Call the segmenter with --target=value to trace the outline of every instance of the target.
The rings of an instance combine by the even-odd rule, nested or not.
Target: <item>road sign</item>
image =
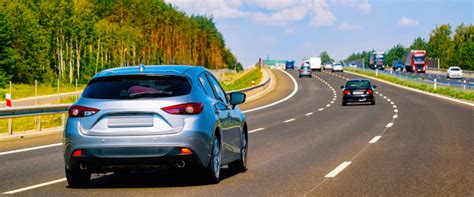
[[[12,106],[11,98],[11,94],[8,93],[7,92],[5,97],[6,99],[6,106],[7,108],[11,108]]]

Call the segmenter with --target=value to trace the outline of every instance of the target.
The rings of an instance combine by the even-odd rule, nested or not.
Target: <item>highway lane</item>
[[[250,129],[265,128],[250,135],[249,172],[238,174],[223,170],[225,179],[218,185],[205,185],[194,177],[187,174],[137,173],[124,177],[113,175],[100,176],[93,180],[93,188],[80,190],[67,188],[67,183],[63,182],[19,193],[23,195],[72,195],[186,195],[201,196],[284,195],[288,196],[301,195],[408,194],[418,194],[422,190],[411,190],[405,192],[406,181],[399,178],[409,178],[410,166],[404,163],[413,164],[406,160],[416,160],[419,158],[405,158],[402,154],[423,158],[425,150],[416,148],[424,145],[425,135],[417,136],[410,126],[404,128],[408,133],[391,139],[390,135],[397,132],[408,113],[417,114],[415,106],[419,101],[414,104],[406,101],[413,99],[427,97],[379,83],[379,92],[389,97],[378,96],[377,105],[352,106],[344,107],[340,105],[340,89],[334,104],[332,88],[338,87],[344,83],[345,79],[325,73],[315,73],[320,78],[306,79],[297,79],[300,89],[294,97],[276,106],[247,114]],[[58,147],[44,150],[0,157],[0,165],[1,172],[0,193],[23,187],[54,180],[64,177],[61,149]],[[344,161],[353,162],[333,179],[324,177]],[[472,117],[472,109],[440,100],[437,101],[461,111],[462,116]],[[473,155],[470,149],[463,146],[454,149],[457,156],[470,156],[463,153]],[[455,161],[450,168],[473,169],[468,162],[457,166]],[[462,136],[461,142],[472,146],[472,135]],[[465,134],[470,125],[460,125],[457,132]],[[431,133],[431,148],[436,147],[436,133]],[[453,192],[473,191],[464,185]],[[431,174],[422,170],[417,175],[424,179]],[[427,122],[421,127],[414,127],[418,130],[432,129]],[[441,157],[423,161],[429,163],[440,162]],[[379,135],[383,136],[374,144],[368,143]],[[403,152],[394,153],[389,151],[395,148],[401,148]],[[456,140],[451,140],[449,146],[459,146]],[[424,183],[418,179],[410,185],[419,185]],[[390,184],[383,184],[385,180],[395,177]],[[388,162],[394,169],[386,170]],[[394,104],[401,113],[395,113]],[[387,128],[387,123],[393,123],[393,127]],[[393,119],[394,114],[400,114],[399,118]],[[388,152],[378,152],[379,147]],[[340,74],[347,77],[355,77],[347,74]],[[427,111],[437,111],[435,107]],[[392,144],[385,145],[390,139]],[[408,171],[402,175],[397,173]],[[291,72],[295,77],[297,72]]]
[[[416,93],[381,83],[376,81],[379,90],[384,90],[400,109],[397,120],[390,130],[383,135],[377,143],[365,152],[358,156],[350,168],[338,177],[330,180],[321,185],[310,194],[315,196],[326,195],[338,196],[357,195],[367,195],[374,196],[378,195],[445,196],[451,195],[462,196],[474,195],[474,156],[474,122],[474,108],[464,105]],[[355,77],[349,74],[338,74],[347,77]]]
[[[422,80],[426,80],[432,82],[436,79],[438,83],[441,83],[445,85],[452,85],[457,87],[461,87],[463,86],[465,80],[467,86],[470,87],[474,86],[474,78],[470,77],[463,77],[462,79],[452,78],[454,79],[448,78],[447,79],[446,74],[426,73],[412,73],[401,71],[392,71],[392,74],[395,75],[401,76],[407,78]],[[379,71],[384,72],[388,74],[390,73],[390,70]]]

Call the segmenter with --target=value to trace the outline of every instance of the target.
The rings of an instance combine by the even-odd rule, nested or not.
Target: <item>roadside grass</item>
[[[369,76],[373,77],[387,81],[397,84],[405,86],[432,93],[434,93],[459,99],[471,101],[474,101],[474,91],[472,90],[453,87],[449,87],[438,85],[436,90],[434,89],[432,84],[429,84],[402,79],[389,75],[380,72],[377,77],[374,72],[367,71],[356,69],[348,68],[346,69],[352,72]]]
[[[34,97],[35,95],[35,85],[33,84],[12,84],[12,99],[17,99],[30,97]],[[38,96],[49,95],[58,93],[57,86],[54,85],[38,84]],[[59,92],[59,93],[74,92],[76,91],[76,88],[74,84],[64,83],[60,83]],[[5,94],[10,92],[9,91],[9,87],[8,85],[4,88],[0,88],[0,101],[4,101],[5,99]],[[85,88],[85,84],[78,84],[78,86],[77,90],[79,91]]]
[[[226,74],[222,76],[221,75],[220,82],[222,86],[225,91],[237,90],[245,88],[250,87],[253,85],[258,85],[262,79],[262,76],[261,67],[257,67],[250,69],[238,74]],[[251,82],[254,81],[254,84]]]
[[[27,131],[38,130],[38,121],[41,120],[41,129],[46,129],[51,128],[60,127],[62,123],[62,114],[53,114],[49,115],[40,115],[41,119],[38,118],[38,116],[24,117],[16,118],[12,118],[13,133],[19,133]],[[75,96],[71,96],[70,97],[59,99],[61,100],[53,103],[54,104],[64,104],[73,103],[77,100]],[[8,119],[0,119],[0,134],[8,132]],[[67,115],[64,117],[67,118]]]

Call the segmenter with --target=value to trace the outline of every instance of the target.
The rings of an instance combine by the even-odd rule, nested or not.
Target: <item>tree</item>
[[[430,38],[428,44],[428,56],[430,57],[439,58],[440,60],[440,64],[442,68],[446,68],[450,66],[452,58],[453,52],[453,47],[451,39],[451,28],[449,24],[445,24],[437,27],[430,33]]]
[[[453,53],[451,61],[451,64],[459,66],[463,69],[470,70],[474,70],[474,25],[470,25],[466,26],[464,24],[460,24],[456,29],[453,40]]]
[[[329,55],[326,51],[324,51],[320,53],[320,56],[322,63],[327,62],[334,62],[334,61]]]
[[[0,12],[0,87],[4,88],[11,77],[6,73],[6,72],[11,70],[14,63],[14,52],[11,43],[11,27],[7,20],[5,15],[4,14]]]
[[[395,60],[403,60],[405,55],[406,55],[406,50],[404,46],[400,44],[398,44],[389,49],[386,55],[385,62],[385,64],[391,65]]]
[[[409,48],[411,50],[427,50],[428,48],[428,43],[421,37],[419,37],[415,39],[412,44]]]

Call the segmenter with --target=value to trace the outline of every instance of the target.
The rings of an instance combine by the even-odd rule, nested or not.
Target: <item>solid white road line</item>
[[[322,108],[318,109],[318,111],[323,111],[324,109],[325,108]]]
[[[256,129],[253,130],[247,132],[249,133],[252,133],[257,132],[265,129],[263,128],[260,128]]]
[[[313,114],[313,112],[312,112],[305,114],[305,116],[309,116]]]
[[[291,98],[297,93],[298,89],[298,84],[296,80],[295,80],[293,76],[285,71],[280,71],[282,72],[286,74],[286,75],[290,77],[293,82],[294,86],[293,92],[291,94],[284,98],[280,100],[270,104],[267,104],[267,105],[255,108],[243,111],[243,113],[247,113],[259,110],[273,106],[283,102]]]
[[[54,184],[61,182],[66,181],[66,178],[61,178],[63,179],[58,179],[56,180],[43,183],[31,186],[18,189],[2,193],[5,194],[14,194],[16,193],[25,191],[37,188],[42,187],[49,185]]]
[[[385,126],[387,127],[390,128],[388,127],[392,127],[393,123],[391,123],[393,122],[389,123]]]
[[[53,147],[57,146],[61,146],[63,144],[61,143],[54,143],[56,144],[52,144],[40,146],[28,148],[21,149],[10,151],[4,152],[0,152],[0,156],[5,155],[17,153],[24,152],[28,151],[41,149]]]
[[[327,178],[332,178],[336,176],[343,170],[351,164],[351,161],[346,161],[342,163],[337,167],[325,176]]]
[[[284,123],[288,123],[294,121],[296,119],[294,118],[286,120],[285,119]]]
[[[380,136],[376,136],[371,140],[368,142],[372,144],[375,143],[382,137]]]

